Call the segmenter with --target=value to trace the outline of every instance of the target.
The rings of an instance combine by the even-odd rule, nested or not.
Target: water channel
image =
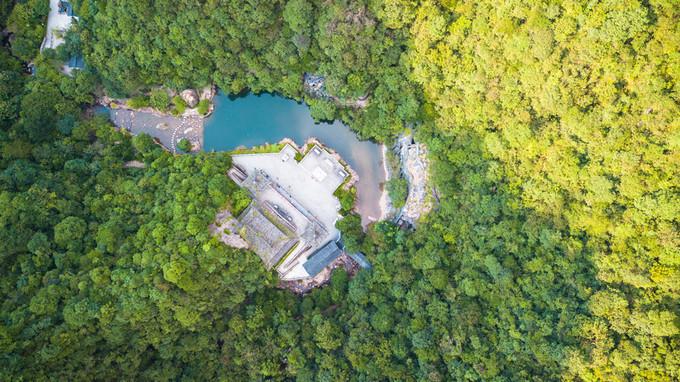
[[[346,126],[339,122],[316,124],[312,118],[306,105],[278,96],[270,94],[254,95],[250,94],[243,97],[232,98],[221,93],[214,98],[215,109],[212,115],[206,120],[204,130],[204,151],[229,151],[241,146],[250,147],[270,143],[276,143],[285,138],[290,138],[301,146],[308,138],[313,137],[338,153],[359,174],[357,208],[364,224],[380,218],[381,214],[380,200],[385,176],[381,146],[369,141],[359,141],[354,133]]]

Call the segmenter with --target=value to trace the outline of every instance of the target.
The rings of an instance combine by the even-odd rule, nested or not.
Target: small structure
[[[280,152],[232,155],[233,166],[227,173],[236,183],[249,190],[253,198],[251,204],[239,218],[243,232],[242,236],[262,259],[268,269],[275,268],[283,280],[301,280],[313,277],[337,258],[341,251],[335,242],[339,236],[335,223],[339,217],[340,202],[333,194],[349,175],[350,171],[331,154],[319,145],[314,145],[300,161],[295,160],[298,150],[287,143]]]
[[[310,277],[314,277],[329,264],[337,258],[342,252],[335,241],[331,241],[316,251],[315,253],[308,257],[307,261],[303,265],[304,269],[306,270]]]
[[[328,94],[325,89],[325,78],[322,76],[309,73],[305,73],[303,77],[303,81],[304,87],[308,93],[314,97],[319,98],[331,98]]]
[[[372,267],[370,263],[363,253],[359,252],[356,253],[350,254],[349,253],[350,258],[351,258],[362,268],[367,269],[371,269]]]
[[[85,66],[83,57],[80,55],[76,56],[72,56],[69,60],[68,64],[67,65],[71,70],[76,69],[83,69]]]
[[[72,5],[67,1],[59,0],[58,5],[58,13],[60,14],[64,14],[71,17],[75,16],[74,14]]]
[[[244,182],[247,178],[247,175],[244,170],[243,170],[237,166],[233,166],[228,172],[228,174],[236,183],[240,184]]]

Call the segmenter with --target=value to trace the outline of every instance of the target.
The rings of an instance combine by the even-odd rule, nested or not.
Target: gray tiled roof
[[[312,278],[316,275],[338,257],[342,252],[335,241],[330,241],[307,259],[308,260],[302,265]]]

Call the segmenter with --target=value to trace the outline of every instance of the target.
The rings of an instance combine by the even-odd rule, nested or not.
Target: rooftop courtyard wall
[[[290,236],[263,214],[255,205],[251,204],[240,216],[240,220],[243,225],[242,232],[244,238],[250,245],[254,252],[258,254],[264,262],[267,269],[271,269],[297,240]]]

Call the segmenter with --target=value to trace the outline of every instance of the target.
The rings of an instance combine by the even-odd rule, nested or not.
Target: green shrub
[[[141,95],[130,98],[127,103],[129,107],[134,109],[138,109],[150,106],[150,102],[149,97],[142,95]]]
[[[342,188],[344,187],[340,187],[333,193],[339,200],[341,207],[341,212],[344,216],[350,213],[354,207],[356,199],[356,188],[353,186],[348,189],[349,190]]]
[[[238,148],[233,150],[228,153],[232,154],[243,154],[266,153],[277,153],[281,151],[286,144],[278,143],[276,144],[265,144],[248,148]]]
[[[166,91],[162,89],[158,89],[151,92],[150,99],[150,103],[152,107],[161,111],[167,111],[168,107],[170,103],[170,98]]]
[[[244,189],[239,189],[232,193],[230,202],[231,204],[231,211],[234,216],[238,216],[245,210],[252,200],[248,193]]]
[[[311,116],[316,122],[325,121],[333,121],[335,118],[336,110],[336,106],[331,102],[325,100],[317,99],[308,99],[307,102],[309,106]]]
[[[172,101],[175,107],[173,113],[173,114],[178,115],[182,115],[185,111],[187,107],[187,103],[183,100],[181,96],[177,95],[177,96],[173,97]]]
[[[400,209],[404,206],[406,199],[408,195],[408,183],[404,177],[390,179],[387,183],[387,188],[388,194],[391,200],[393,205],[396,209]]]
[[[197,108],[198,113],[202,115],[206,115],[208,113],[210,105],[210,101],[206,99],[205,99],[203,100],[202,100],[198,103]]]
[[[190,152],[192,147],[190,142],[186,138],[182,138],[177,144],[177,148],[184,152]]]
[[[353,253],[361,251],[361,248],[366,236],[363,231],[361,223],[361,218],[357,213],[352,213],[336,222],[336,227],[341,232],[343,241],[346,249],[348,252]]]

